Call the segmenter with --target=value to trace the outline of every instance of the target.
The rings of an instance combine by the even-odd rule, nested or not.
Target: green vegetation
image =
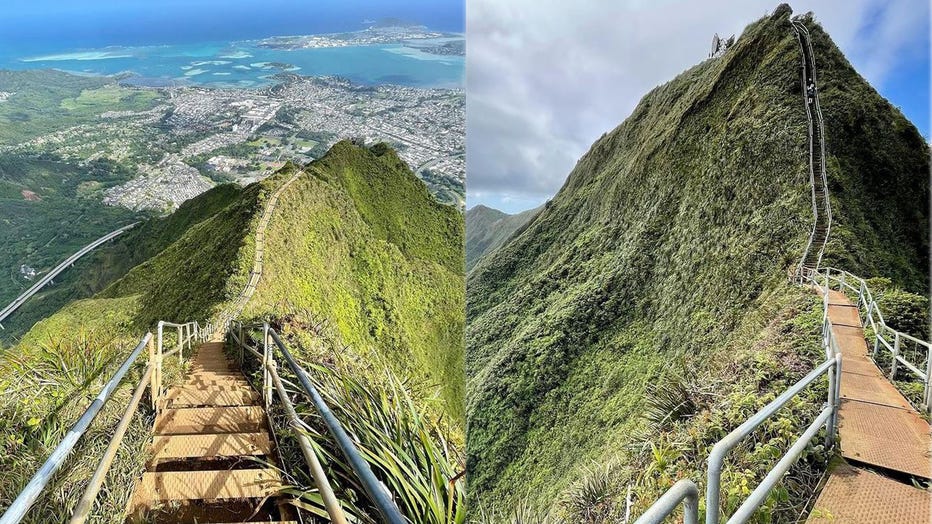
[[[348,428],[371,457],[370,464],[374,472],[396,495],[401,512],[415,523],[452,524],[465,522],[465,490],[461,474],[465,468],[460,445],[451,442],[448,428],[421,406],[424,397],[432,396],[431,391],[420,391],[392,372],[389,364],[371,355],[360,355],[342,342],[341,338],[311,315],[299,313],[271,320],[284,335],[298,360],[308,363],[310,378],[336,417]],[[322,462],[336,494],[350,514],[362,522],[375,524],[376,511],[320,418],[309,416],[304,419],[311,429],[307,434],[321,451]],[[282,461],[294,487],[290,492],[298,497],[294,505],[317,515],[324,515],[322,500],[304,466],[304,458],[291,437],[294,433],[277,409],[273,415],[286,437],[281,440]],[[316,413],[315,408],[300,394],[296,398],[300,413]],[[256,383],[261,380],[257,361],[251,360],[247,367]],[[296,380],[286,368],[283,375],[292,382]],[[251,333],[252,340],[261,339],[261,331]]]
[[[344,142],[337,143],[326,156],[308,166],[307,175],[298,178],[281,197],[266,234],[263,277],[243,316],[255,318],[274,313],[286,304],[328,319],[344,342],[361,353],[390,364],[394,374],[430,386],[431,391],[439,391],[445,403],[440,411],[451,416],[458,431],[462,433],[464,292],[462,241],[463,217],[455,208],[438,204],[393,151],[380,145],[367,149]]]
[[[517,231],[521,229],[539,213],[542,207],[535,208],[512,215],[482,205],[478,205],[466,211],[466,272],[470,271],[482,256],[493,251],[503,244]]]
[[[0,243],[4,248],[0,254],[0,267],[4,268],[3,284],[0,288],[0,303],[6,304],[32,284],[18,273],[22,264],[35,268],[39,272],[46,272],[80,248],[103,235],[131,222],[139,216],[126,209],[106,206],[101,203],[99,196],[105,189],[126,181],[133,176],[122,166],[101,158],[81,167],[61,162],[53,157],[31,158],[0,153]]]
[[[81,259],[14,313],[3,326],[7,329],[0,332],[0,340],[14,341],[40,319],[47,318],[73,300],[91,297],[122,276],[135,266],[153,257],[179,238],[192,226],[215,214],[240,195],[240,190],[234,185],[220,185],[182,204],[176,212],[166,217],[157,217],[145,221],[112,242],[101,246]],[[58,259],[48,261],[44,267],[52,267],[68,256],[72,252],[60,254]],[[116,226],[112,224],[91,222],[101,228]],[[86,244],[75,239],[74,251]],[[62,228],[55,228],[59,235],[57,242],[61,240]],[[51,243],[42,253],[51,250]],[[56,247],[55,252],[65,249]],[[36,229],[37,234],[45,230]]]
[[[418,522],[459,523],[465,521],[463,483],[453,478],[463,471],[462,346],[463,329],[462,216],[456,209],[439,205],[392,151],[382,145],[367,149],[341,142],[283,192],[265,234],[263,278],[246,315],[278,318],[297,307],[327,321],[332,328],[324,338],[319,331],[293,323],[284,332],[302,348],[297,353],[350,432],[361,440],[381,478],[399,496],[404,512]],[[75,301],[39,323],[0,356],[2,376],[27,378],[0,382],[0,413],[7,422],[0,426],[0,441],[9,447],[3,467],[9,474],[0,485],[0,503],[9,503],[144,332],[160,319],[182,321],[214,316],[241,293],[253,268],[258,223],[271,195],[296,169],[291,163],[270,178],[242,189],[221,185],[182,206],[170,217],[151,220],[95,255],[103,270],[95,278],[93,265],[75,272],[74,293],[107,286],[92,298]],[[137,368],[123,385],[55,483],[30,514],[27,522],[58,520],[74,506],[139,375]],[[98,522],[117,522],[146,455],[146,442],[152,414],[146,413],[135,421],[104,489]],[[336,454],[333,442],[318,434],[318,441],[350,511],[373,523],[370,506]],[[297,470],[292,491],[307,509],[319,503],[304,472]],[[284,452],[294,454],[293,441],[284,440]],[[311,427],[321,423],[309,416]]]
[[[80,76],[53,70],[29,70],[25,71],[0,71],[0,91],[14,93],[6,101],[0,104],[0,144],[18,144],[41,135],[83,124],[95,124],[100,114],[109,111],[140,111],[152,108],[161,100],[161,95],[152,90],[140,90],[116,86],[121,77]]]
[[[783,8],[751,25],[723,57],[703,62],[647,94],[624,123],[598,140],[573,170],[562,190],[524,230],[478,261],[467,279],[467,447],[470,507],[483,509],[487,521],[617,522],[630,486],[639,513],[678,478],[689,475],[702,487],[708,448],[823,358],[818,344],[820,305],[806,290],[787,284],[787,273],[799,260],[813,220],[809,199],[807,130],[799,77],[800,50]],[[813,29],[826,119],[830,184],[836,221],[825,259],[867,277],[881,274],[909,291],[923,292],[928,249],[918,237],[928,228],[928,157],[919,133],[842,61],[820,58],[837,51],[822,31]],[[731,512],[801,431],[821,402],[823,384],[780,412],[727,458],[722,509]],[[803,458],[754,518],[758,521],[794,522],[818,478],[823,451],[815,439]],[[843,106],[846,113],[872,118],[874,140],[863,137],[861,125],[849,125],[830,114]],[[877,214],[864,196],[889,190],[876,175],[879,171],[897,190],[884,197],[885,210]],[[887,151],[896,151],[910,160],[892,163]]]

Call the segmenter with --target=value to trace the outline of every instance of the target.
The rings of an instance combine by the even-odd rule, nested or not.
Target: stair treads
[[[247,433],[206,434],[192,435],[163,435],[154,437],[153,446],[154,460],[171,459],[228,457],[271,455],[271,444],[267,431]]]
[[[213,471],[193,471],[145,472],[137,493],[136,503],[143,505],[150,505],[157,502],[199,500],[234,499],[264,498],[275,494],[282,486],[281,478],[278,470],[268,468]]]
[[[257,406],[237,406],[235,407],[214,407],[165,409],[157,419],[155,425],[155,431],[156,435],[256,432],[265,427],[265,418],[262,408]]]
[[[187,385],[181,388],[172,388],[166,397],[169,402],[169,407],[218,406],[237,406],[253,404],[259,399],[258,394],[250,388],[246,387],[221,389],[204,385]]]

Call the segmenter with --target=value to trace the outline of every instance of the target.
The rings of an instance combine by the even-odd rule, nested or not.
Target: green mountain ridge
[[[477,205],[467,211],[465,216],[466,224],[466,268],[467,274],[478,263],[479,259],[488,253],[493,251],[506,242],[515,232],[523,227],[539,213],[543,206],[527,210],[514,214],[510,214],[482,205]]]
[[[272,193],[295,173],[300,175],[281,195],[265,233],[263,277],[243,317],[278,322],[305,311],[328,322],[335,340],[324,341],[314,329],[293,327],[282,333],[306,343],[293,351],[310,368],[322,365],[337,382],[391,375],[397,377],[383,387],[405,387],[406,393],[395,402],[415,405],[417,416],[397,431],[425,431],[414,443],[435,439],[445,456],[434,468],[456,468],[463,435],[462,370],[464,278],[462,271],[463,216],[455,207],[440,205],[390,148],[381,144],[367,148],[340,141],[322,158],[301,169],[290,164],[269,178],[246,187],[219,186],[182,206],[170,217],[148,221],[92,256],[92,263],[112,264],[96,276],[91,263],[75,273],[74,290],[105,288],[90,297],[73,301],[32,327],[17,344],[0,352],[1,434],[6,447],[0,455],[0,467],[12,474],[0,486],[0,498],[7,500],[19,491],[47,454],[143,334],[159,320],[182,322],[214,317],[237,298],[246,285],[256,250],[256,228]],[[66,514],[87,477],[80,472],[93,467],[134,385],[135,369],[113,397],[74,455],[32,514],[37,523]],[[152,422],[145,413],[137,418],[110,476],[127,481],[112,487],[100,503],[107,518],[114,522],[147,454],[145,441]],[[318,437],[320,445],[333,447],[324,437]],[[51,495],[63,489],[67,497]]]
[[[614,522],[623,515],[626,485],[634,488],[635,510],[642,510],[682,474],[699,481],[709,446],[821,359],[818,341],[819,306],[807,290],[788,284],[787,273],[799,260],[812,227],[806,118],[800,86],[800,48],[789,23],[790,7],[782,6],[771,15],[751,24],[724,56],[702,62],[648,93],[624,122],[595,142],[570,174],[564,186],[529,225],[477,264],[467,278],[467,442],[470,506],[488,509],[490,522],[506,518],[495,512],[525,506],[561,521]],[[807,16],[815,48],[825,125],[829,187],[836,218],[824,261],[866,277],[883,276],[911,292],[928,292],[928,152],[917,130],[852,68],[824,31]],[[763,475],[768,461],[737,452],[730,459],[724,485],[755,484]],[[773,437],[798,431],[807,415],[807,406],[797,406],[783,429],[764,428]],[[664,397],[691,407],[653,420]],[[805,499],[808,486],[801,483],[790,496]],[[585,505],[580,494],[605,497]]]

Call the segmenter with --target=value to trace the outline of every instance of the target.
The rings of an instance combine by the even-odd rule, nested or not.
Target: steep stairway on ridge
[[[208,342],[201,345],[191,363],[191,372],[181,385],[170,388],[161,404],[155,423],[151,461],[130,502],[129,521],[162,522],[290,522],[287,509],[267,500],[275,495],[282,486],[281,474],[273,467],[262,464],[275,462],[274,443],[270,436],[266,412],[260,404],[260,398],[234,363],[224,355],[222,342]]]
[[[810,133],[810,176],[812,187],[813,209],[815,220],[813,231],[802,261],[802,267],[814,269],[818,267],[828,238],[831,226],[831,207],[828,196],[825,163],[823,120],[819,102],[817,79],[813,50],[808,31],[800,20],[790,20],[798,39],[802,53],[802,85]]]
[[[869,355],[859,310],[842,291],[829,291],[827,314],[842,357],[838,427],[842,463],[831,466],[827,480],[808,517],[807,524],[871,524],[876,523],[927,524],[932,516],[932,493],[913,485],[913,480],[932,480],[932,439],[929,425],[878,368]],[[810,166],[815,224],[801,263],[801,267],[817,270],[831,229],[831,213],[824,159],[824,135],[822,114],[819,105],[815,60],[809,33],[804,23],[798,19],[791,22],[800,44],[803,58],[802,81],[810,134]]]

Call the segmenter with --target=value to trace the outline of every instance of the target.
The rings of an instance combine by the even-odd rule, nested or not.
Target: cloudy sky
[[[485,204],[511,213],[537,206],[557,191],[577,160],[599,136],[624,120],[647,91],[707,57],[712,34],[739,34],[747,24],[774,10],[779,1],[707,0],[700,2],[681,0],[467,0],[467,171],[468,205]],[[929,139],[929,0],[809,0],[790,2],[796,14],[812,10],[858,71],[910,118]]]

